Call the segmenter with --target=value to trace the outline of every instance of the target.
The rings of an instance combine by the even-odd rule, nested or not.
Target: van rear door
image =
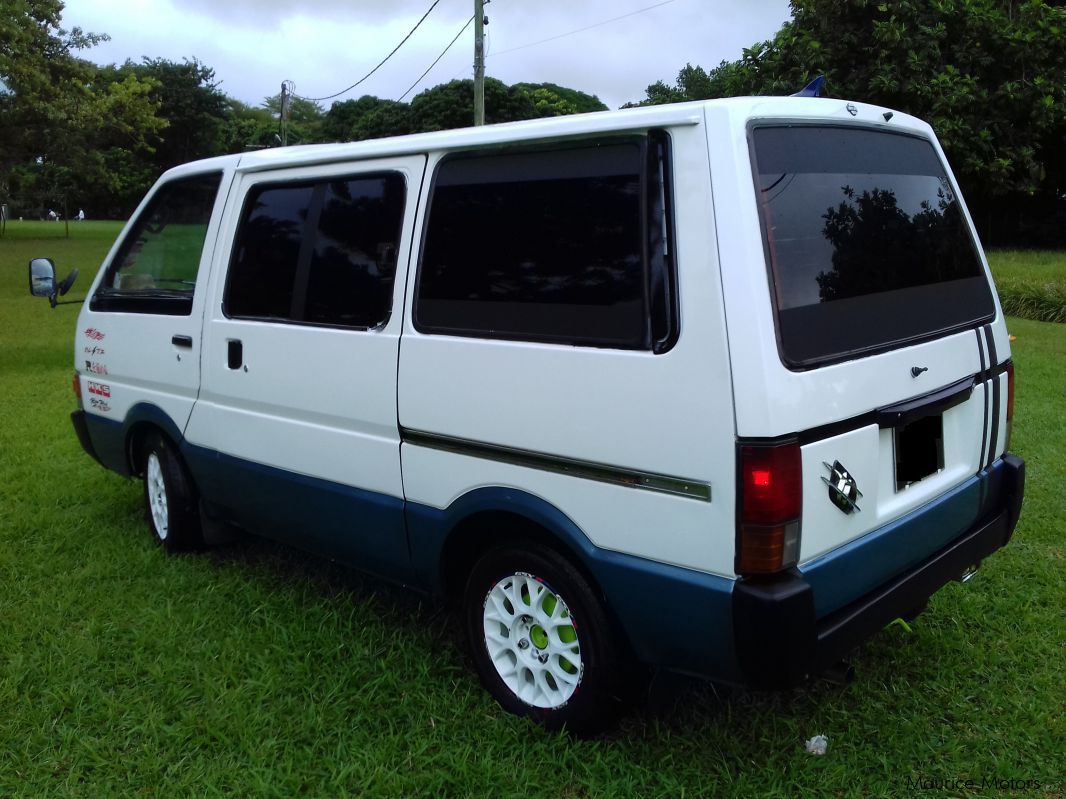
[[[927,126],[906,118],[892,129],[841,121],[751,122],[744,131],[752,159],[755,218],[733,230],[762,231],[762,253],[747,249],[761,261],[740,278],[736,261],[723,256],[723,277],[730,300],[746,293],[759,310],[743,314],[734,302],[728,311],[739,439],[796,441],[801,449],[802,477],[801,565],[875,530],[956,488],[987,465],[1003,449],[1006,379],[997,366],[1010,357],[1005,332],[985,263],[955,185]],[[718,219],[719,234],[729,247],[729,229]],[[945,543],[929,541],[930,552]],[[761,287],[751,273],[763,275]]]

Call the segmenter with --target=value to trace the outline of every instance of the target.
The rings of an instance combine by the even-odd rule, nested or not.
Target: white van
[[[148,524],[167,551],[197,547],[203,523],[225,522],[319,553],[439,597],[459,600],[478,675],[503,707],[549,725],[591,730],[620,705],[628,662],[759,686],[787,685],[822,671],[893,619],[916,612],[948,580],[964,578],[1013,534],[1023,495],[1024,463],[1008,453],[1014,378],[1005,321],[968,213],[930,126],[901,112],[830,99],[745,98],[558,118],[349,144],[276,149],[191,163],[165,173],[137,210],[96,276],[77,326],[74,426],[86,451],[111,470],[144,478]],[[54,269],[43,258],[32,263],[38,293],[54,292]]]

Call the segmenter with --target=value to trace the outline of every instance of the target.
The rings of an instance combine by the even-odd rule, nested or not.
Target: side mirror
[[[36,258],[29,261],[29,273],[30,291],[33,296],[46,297],[52,297],[57,291],[54,262],[47,258]]]
[[[57,303],[57,296],[63,296],[70,290],[79,273],[77,269],[72,270],[70,274],[62,281],[57,284],[55,276],[55,267],[53,261],[47,258],[34,258],[29,263],[29,274],[30,290],[32,295],[47,297],[52,308],[59,304],[71,304],[69,303]]]

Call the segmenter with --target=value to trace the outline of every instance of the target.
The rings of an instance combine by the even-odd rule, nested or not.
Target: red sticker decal
[[[94,328],[87,328],[83,333],[89,338],[98,341],[102,340],[106,337],[104,333]]]
[[[109,385],[95,382],[89,381],[88,386],[89,393],[109,398],[111,394]]]

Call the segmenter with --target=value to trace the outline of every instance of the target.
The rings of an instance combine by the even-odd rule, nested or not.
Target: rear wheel
[[[482,683],[507,711],[534,719],[549,729],[565,728],[577,734],[592,734],[613,722],[621,705],[621,672],[616,641],[601,602],[584,577],[566,559],[550,549],[535,549],[533,545],[507,545],[485,553],[472,569],[465,594],[464,614],[473,657]]]
[[[166,552],[185,551],[198,548],[203,544],[195,489],[185,470],[180,458],[169,441],[157,433],[148,435],[144,445],[144,502],[147,521],[156,539]]]

